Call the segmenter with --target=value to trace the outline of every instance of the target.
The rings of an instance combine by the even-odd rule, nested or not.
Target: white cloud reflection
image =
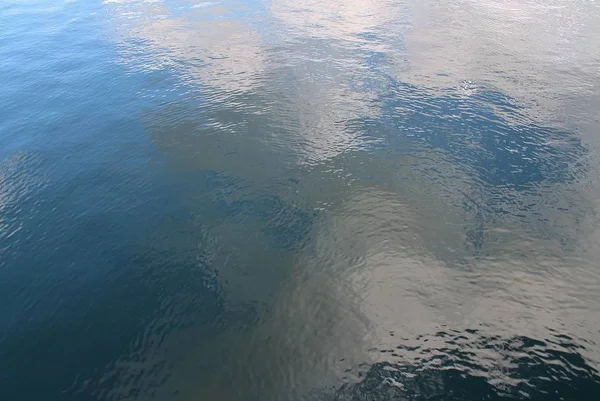
[[[563,324],[579,338],[596,337],[600,315],[589,310],[600,310],[599,300],[588,295],[598,291],[598,278],[593,268],[593,255],[565,256],[560,244],[507,217],[497,226],[491,226],[485,255],[475,259],[465,247],[464,215],[443,196],[444,185],[454,185],[455,195],[475,184],[434,151],[424,159],[409,160],[398,154],[389,165],[358,151],[366,144],[359,129],[348,126],[354,119],[383,117],[376,86],[382,68],[399,81],[417,85],[432,96],[451,89],[468,98],[486,84],[529,106],[543,123],[567,107],[565,97],[598,96],[598,13],[591,2],[571,1],[568,6],[550,1],[474,1],[430,2],[273,0],[262,20],[254,24],[230,13],[241,6],[231,2],[213,3],[176,2],[178,12],[159,1],[112,1],[107,4],[125,28],[124,41],[141,41],[147,54],[140,57],[139,49],[123,46],[125,62],[150,70],[168,65],[178,72],[185,84],[201,86],[214,96],[250,95],[230,103],[230,112],[254,110],[265,104],[258,120],[247,118],[228,132],[241,136],[193,136],[186,128],[151,127],[157,143],[175,163],[180,162],[192,170],[225,171],[264,190],[291,159],[302,167],[296,170],[300,188],[285,187],[289,198],[305,207],[325,211],[312,229],[310,246],[296,254],[268,250],[258,222],[224,224],[210,232],[223,240],[222,253],[234,249],[239,258],[223,269],[234,303],[264,302],[268,295],[270,308],[260,316],[260,321],[246,332],[232,332],[196,345],[193,330],[170,338],[147,358],[154,364],[173,348],[182,361],[162,392],[163,399],[173,399],[169,391],[185,383],[178,399],[195,399],[202,390],[215,399],[244,399],[238,388],[256,388],[267,377],[273,399],[307,390],[341,374],[340,358],[348,358],[348,365],[370,359],[369,347],[397,346],[398,339],[387,336],[393,330],[409,336],[433,331],[443,323],[459,328],[485,327],[503,335],[543,336],[546,328]],[[225,375],[199,389],[194,383],[196,363],[204,357],[230,364],[237,387],[233,388]],[[571,229],[574,217],[542,202],[538,192],[529,201],[532,219],[566,220],[556,231]],[[431,179],[422,167],[431,161],[439,170],[453,173],[452,180]],[[347,173],[385,177],[351,187]],[[282,266],[291,269],[291,277],[277,282],[270,273]],[[384,61],[370,63],[369,57],[383,53]],[[588,304],[585,315],[577,315],[581,304]],[[239,270],[244,263],[261,269]],[[355,152],[355,158],[344,159],[343,154]],[[146,360],[130,370],[146,368]],[[574,183],[568,193],[582,190]],[[179,341],[195,348],[178,348]],[[597,237],[589,249],[598,249]],[[223,157],[235,149],[235,157]]]
[[[235,5],[223,5],[219,2],[177,2],[173,4],[158,0],[147,1],[137,0],[106,4],[113,15],[113,23],[115,30],[121,32],[123,61],[129,64],[134,68],[152,70],[166,67],[176,71],[186,84],[193,86],[198,84],[228,92],[248,91],[255,86],[265,67],[265,62],[258,32],[240,19],[227,18],[236,10]]]
[[[477,85],[489,85],[500,90],[528,108],[524,110],[529,116],[547,122],[554,120],[558,124],[569,117],[565,110],[568,105],[586,98],[599,96],[600,53],[594,50],[600,42],[600,8],[593,2],[582,0],[561,1],[549,0],[538,1],[526,0],[481,1],[477,0],[444,2],[426,1],[411,2],[414,15],[414,25],[406,40],[410,65],[409,71],[398,75],[398,79],[433,88],[442,89],[454,87],[461,82],[473,82]]]
[[[377,45],[383,42],[377,38],[387,37],[391,39],[393,35],[408,28],[409,17],[407,5],[386,0],[359,0],[337,1],[299,0],[273,0],[270,9],[272,15],[283,22],[286,28],[299,35],[303,35],[331,40],[345,40],[368,46],[373,50],[377,49]]]

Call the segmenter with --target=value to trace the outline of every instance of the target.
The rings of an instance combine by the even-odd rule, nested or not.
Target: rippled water
[[[600,391],[600,232],[599,218],[600,3],[594,0],[320,0],[231,0],[208,2],[189,0],[4,1],[0,8],[0,400],[521,400],[596,400]]]

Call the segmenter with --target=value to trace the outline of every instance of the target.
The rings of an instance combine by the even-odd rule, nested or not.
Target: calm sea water
[[[575,401],[598,400],[600,389],[600,4],[595,0],[231,0],[208,2],[192,0],[5,0],[0,3],[0,400],[197,400],[202,401],[299,400],[502,400]]]

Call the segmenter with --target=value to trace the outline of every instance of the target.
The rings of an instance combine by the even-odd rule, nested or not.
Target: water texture
[[[444,401],[596,401],[600,393],[600,135],[600,3],[594,0],[394,0],[231,0],[207,2],[192,0],[5,0],[0,5],[0,400],[348,401],[385,400]]]

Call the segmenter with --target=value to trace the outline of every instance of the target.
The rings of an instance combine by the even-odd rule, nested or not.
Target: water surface
[[[188,1],[184,0],[7,1],[0,4],[0,375],[0,393],[5,400],[522,400],[595,400],[600,391],[600,249],[599,212],[600,5],[590,0],[419,1],[359,0]]]

